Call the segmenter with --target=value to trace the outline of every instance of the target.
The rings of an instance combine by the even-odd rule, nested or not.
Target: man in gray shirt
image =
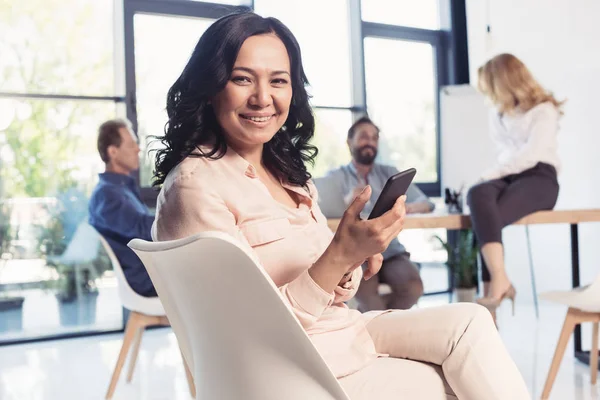
[[[351,126],[348,132],[347,143],[352,156],[352,163],[331,171],[324,177],[314,180],[320,192],[319,204],[326,217],[331,218],[340,217],[344,210],[368,183],[372,189],[372,197],[363,210],[362,217],[367,218],[389,177],[399,172],[395,167],[374,163],[378,151],[379,129],[368,117],[362,117]],[[391,309],[410,309],[423,293],[423,284],[417,267],[410,259],[410,255],[398,239],[394,239],[383,254],[384,260],[383,265],[378,274],[367,281],[362,281],[356,295],[360,311]],[[412,185],[408,188],[406,209],[407,213],[427,213],[433,211],[434,205],[416,185]],[[380,296],[378,290],[379,282],[386,283],[391,287],[392,293],[386,296]]]

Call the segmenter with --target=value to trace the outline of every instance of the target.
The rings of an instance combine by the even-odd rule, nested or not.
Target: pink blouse
[[[308,270],[327,248],[333,236],[317,203],[317,191],[312,182],[308,183],[308,191],[297,186],[283,185],[289,190],[298,194],[301,199],[299,208],[288,207],[275,200],[258,177],[253,166],[229,148],[225,156],[217,160],[189,156],[168,174],[158,198],[155,222],[152,231],[153,239],[163,241],[181,238],[205,231],[220,231],[230,234],[242,243],[269,274],[291,309],[334,374],[339,378],[359,370],[378,357],[372,340],[366,328],[366,323],[381,312],[361,313],[348,307],[343,303],[354,296],[362,277],[362,268],[357,268],[345,288],[338,286],[334,292],[328,293],[312,280]]]

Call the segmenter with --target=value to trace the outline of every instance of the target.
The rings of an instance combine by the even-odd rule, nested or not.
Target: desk
[[[572,276],[572,287],[580,286],[579,248],[578,233],[578,224],[585,222],[600,222],[600,209],[589,209],[587,210],[564,210],[542,211],[531,214],[521,219],[512,225],[560,224],[570,224],[570,230],[571,260]],[[423,214],[407,215],[405,219],[404,229],[425,229],[442,228],[453,230],[471,228],[471,223],[470,216],[465,214],[435,214]],[[579,325],[575,328],[574,337],[574,345],[575,357],[584,363],[589,364],[589,352],[582,351],[581,342],[581,329]],[[327,224],[334,232],[337,229],[340,219],[330,219]]]

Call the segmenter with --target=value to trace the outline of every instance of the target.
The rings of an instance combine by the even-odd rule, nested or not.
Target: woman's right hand
[[[402,229],[406,212],[405,201],[407,196],[402,196],[398,198],[391,210],[379,217],[371,220],[362,220],[360,214],[371,195],[371,187],[367,185],[348,207],[338,227],[330,247],[346,261],[348,268],[353,269],[357,264],[361,265],[364,260],[369,260],[369,269],[365,273],[366,279],[375,274],[380,267],[379,260],[370,260],[374,256],[384,251],[392,240],[397,237]]]
[[[397,237],[402,229],[406,212],[405,207],[406,196],[402,196],[397,200],[392,209],[381,216],[371,220],[364,220],[360,218],[360,214],[371,195],[371,186],[366,186],[362,192],[358,195],[346,210],[332,241],[321,257],[317,260],[309,270],[310,275],[316,283],[328,293],[332,293],[342,279],[343,275],[361,266],[366,260],[368,268],[364,273],[364,278],[368,279],[379,271],[383,259],[380,253],[386,249],[393,238]]]

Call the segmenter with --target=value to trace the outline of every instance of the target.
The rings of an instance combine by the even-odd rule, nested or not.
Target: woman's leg
[[[505,272],[502,239],[503,220],[498,205],[498,199],[509,184],[503,178],[490,181],[484,182],[473,187],[468,191],[467,201],[469,205],[472,224],[478,242],[480,246],[483,260],[482,273],[482,278],[484,282],[484,295],[488,297],[487,289],[490,287],[486,283],[493,279],[499,290],[507,288],[510,282]]]
[[[543,164],[537,166],[520,174],[497,180],[485,182],[472,188],[468,195],[472,221],[486,266],[491,276],[491,282],[488,295],[493,298],[499,299],[509,287],[510,283],[505,269],[501,234],[502,228],[536,211],[552,209],[556,202],[558,194],[558,185],[553,167]]]
[[[367,328],[373,339],[377,352],[386,353],[395,358],[405,358],[441,366],[445,378],[459,400],[506,400],[522,400],[531,398],[521,375],[505,348],[488,311],[477,304],[462,303],[439,307],[390,312],[379,316],[368,323]],[[412,376],[397,376],[398,381],[410,381]],[[422,382],[423,387],[429,383]]]
[[[458,400],[446,381],[441,366],[399,358],[378,358],[366,367],[357,372],[339,379],[340,383],[351,400]]]

